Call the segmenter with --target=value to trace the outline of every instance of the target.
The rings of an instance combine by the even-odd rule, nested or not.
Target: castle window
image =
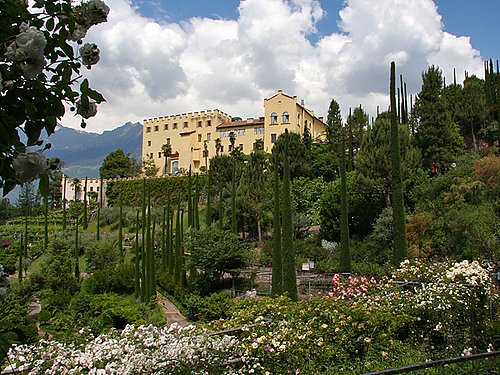
[[[154,131],[157,132],[159,131],[159,127],[157,124],[154,128]]]
[[[162,156],[162,152],[158,152],[158,158],[161,158]]]
[[[147,141],[147,145],[150,146],[151,146],[151,141],[149,141],[151,140]]]
[[[254,133],[255,135],[260,134],[264,134],[264,127],[255,127],[254,129]]]
[[[93,186],[90,186],[90,192],[93,192]]]
[[[242,151],[243,151],[243,144],[239,144],[239,150]]]
[[[166,138],[166,143],[169,144],[171,143],[170,138]]]
[[[200,128],[202,127],[202,121],[198,121],[197,123],[197,127]]]
[[[277,135],[275,134],[271,134],[271,143],[275,143],[277,138]]]
[[[289,123],[289,114],[288,112],[284,112],[282,116],[282,123]]]
[[[271,124],[277,124],[278,122],[278,116],[277,114],[273,112],[271,115]]]
[[[151,131],[151,127],[147,127],[146,129],[146,133],[150,133]]]
[[[188,123],[186,120],[183,124],[183,128],[188,128]]]
[[[164,124],[164,129],[165,131],[168,130],[168,124]]]
[[[207,141],[209,141],[211,140],[211,133],[207,133],[207,139],[206,137]]]
[[[211,120],[207,120],[206,125],[206,126],[210,127],[211,125]]]
[[[198,142],[201,142],[202,140],[202,135],[200,134],[198,134]]]
[[[153,158],[153,153],[151,151],[150,156],[150,158]]]
[[[173,124],[173,129],[177,129],[178,127],[178,125],[175,121]]]

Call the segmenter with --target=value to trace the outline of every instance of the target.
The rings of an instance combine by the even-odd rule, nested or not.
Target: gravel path
[[[158,305],[162,308],[167,318],[167,325],[171,326],[170,325],[174,323],[177,323],[182,326],[185,326],[190,324],[189,320],[184,316],[180,312],[176,306],[169,300],[166,297],[159,293],[157,293],[157,301]]]

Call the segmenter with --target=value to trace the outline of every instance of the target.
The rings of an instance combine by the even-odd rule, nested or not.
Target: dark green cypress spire
[[[136,215],[136,229],[135,234],[134,263],[135,266],[134,271],[134,294],[136,299],[139,298],[140,290],[140,274],[139,251],[139,210],[137,210]]]
[[[63,187],[63,197],[62,201],[63,209],[63,215],[62,230],[65,231],[66,229],[67,223],[66,202],[67,201],[66,196],[66,176],[64,176]]]
[[[48,246],[48,200],[48,194],[44,196],[44,251],[46,251]]]
[[[85,177],[84,190],[84,199],[83,220],[83,228],[85,231],[88,227],[87,214],[87,191],[88,179],[89,178]]]
[[[280,195],[279,164],[277,154],[273,157],[275,158],[274,173],[274,201],[273,224],[273,244],[272,267],[272,295],[281,295],[283,292],[283,262],[281,242],[281,216]]]
[[[193,227],[194,221],[193,211],[192,192],[192,178],[191,165],[189,166],[188,183],[187,201],[188,205],[188,227]]]
[[[161,270],[164,272],[166,269],[167,262],[166,241],[167,228],[168,224],[167,219],[167,210],[164,206],[162,215],[161,240],[160,245],[161,243]]]
[[[123,206],[122,195],[120,191],[119,202],[119,212],[118,241],[118,249],[123,258],[124,257],[123,242]]]
[[[79,246],[78,235],[79,237],[78,228],[78,215],[76,215],[75,220],[75,239],[74,260],[74,273],[76,278],[79,279],[80,275],[79,264]]]
[[[231,192],[231,228],[232,232],[237,234],[238,232],[237,228],[236,211],[236,163],[234,153],[233,151],[232,160],[232,171]]]
[[[286,139],[285,144],[285,149],[283,165],[282,203],[282,243],[283,265],[283,292],[285,293],[294,301],[298,301],[298,295],[296,278],[295,259],[295,255],[293,245],[293,234],[292,211],[290,180],[289,140],[289,134],[287,129],[285,129],[285,135]]]
[[[342,135],[341,146],[339,150],[340,162],[341,196],[341,216],[340,220],[341,238],[340,267],[341,272],[346,273],[351,273],[351,258],[349,242],[349,232],[348,209],[346,179],[346,166],[345,143],[345,135]]]
[[[391,108],[391,147],[392,169],[392,200],[393,216],[394,238],[394,264],[399,265],[402,261],[408,257],[405,221],[401,167],[399,136],[399,126],[396,115],[395,100],[395,64],[393,61],[391,64],[390,86]]]
[[[208,170],[207,177],[207,187],[206,185],[207,192],[207,196],[206,215],[206,226],[209,227],[211,226],[211,172],[212,171]]]
[[[20,240],[20,244],[18,258],[18,280],[19,284],[22,284],[23,278],[23,262],[24,244],[23,237],[24,237],[23,233],[21,233]]]

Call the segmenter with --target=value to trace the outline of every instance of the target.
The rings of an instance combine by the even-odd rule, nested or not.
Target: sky
[[[134,122],[148,118],[217,108],[233,116],[245,118],[263,116],[263,100],[273,95],[280,89],[291,96],[295,95],[319,116],[326,116],[330,101],[334,99],[340,104],[343,116],[347,116],[350,107],[362,106],[371,117],[379,106],[384,111],[388,105],[390,61],[395,61],[398,75],[402,73],[410,95],[420,92],[422,73],[432,64],[440,66],[447,82],[452,82],[455,67],[459,83],[467,72],[483,78],[483,60],[500,58],[498,31],[499,0],[223,0],[104,0],[111,9],[107,23],[94,26],[84,41],[98,44],[101,52],[101,62],[84,73],[93,87],[103,94],[107,102],[100,105],[97,116],[88,120],[86,131],[99,132],[112,129],[129,121]],[[81,120],[69,113],[60,121],[63,125],[78,128]]]

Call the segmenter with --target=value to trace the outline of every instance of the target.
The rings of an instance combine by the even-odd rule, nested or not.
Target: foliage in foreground
[[[230,303],[226,298],[208,297],[212,304],[222,303],[226,311],[227,319],[200,324],[206,328],[201,331],[192,327],[181,330],[176,328],[126,327],[122,333],[116,331],[94,338],[89,336],[79,343],[64,344],[53,341],[41,341],[39,345],[14,347],[10,352],[11,360],[18,365],[25,363],[35,366],[34,374],[43,373],[51,367],[56,374],[66,371],[97,374],[97,369],[111,373],[179,373],[188,374],[247,373],[284,374],[288,373],[315,374],[361,373],[423,362],[432,359],[460,356],[493,349],[494,321],[489,318],[488,305],[498,303],[498,295],[489,279],[491,270],[482,266],[477,262],[439,262],[405,261],[392,277],[381,281],[360,277],[341,278],[338,274],[332,279],[332,293],[293,303],[288,297],[268,298],[242,298]],[[250,325],[254,326],[244,327],[238,338],[225,336],[207,337],[204,332]],[[479,373],[486,373],[493,368],[490,362],[482,361]],[[220,365],[235,360],[235,369]],[[393,280],[402,280],[409,284],[402,288]],[[457,373],[471,366],[467,364],[457,369]]]

